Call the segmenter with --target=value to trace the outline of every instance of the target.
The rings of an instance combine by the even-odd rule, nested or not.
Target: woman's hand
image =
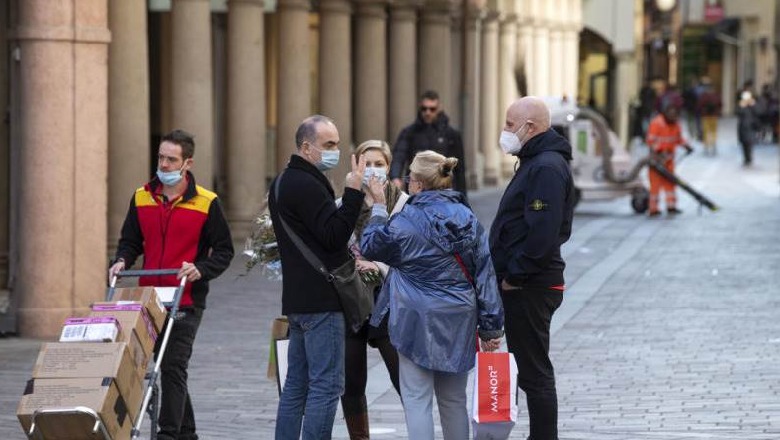
[[[493,340],[484,341],[480,340],[480,344],[482,351],[489,352],[495,351],[495,350],[499,349],[501,344],[502,338],[491,339]]]
[[[373,199],[375,204],[379,204],[386,205],[385,192],[385,187],[388,183],[387,181],[381,182],[374,176],[370,176],[368,183],[368,195]]]
[[[379,271],[379,267],[374,263],[370,261],[364,260],[356,260],[356,266],[358,270],[358,271],[362,272],[375,271]]]

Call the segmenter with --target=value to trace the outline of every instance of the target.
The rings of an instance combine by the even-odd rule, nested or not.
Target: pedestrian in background
[[[378,349],[385,364],[393,386],[400,396],[398,355],[390,340],[388,332],[388,318],[386,315],[377,328],[366,323],[358,333],[346,331],[345,364],[345,391],[341,399],[342,408],[348,431],[351,440],[369,439],[369,422],[366,396],[367,374],[367,345]],[[362,143],[354,150],[355,157],[365,158],[365,173],[363,179],[363,189],[366,194],[349,246],[352,253],[356,260],[356,265],[361,272],[374,274],[378,281],[375,293],[375,298],[381,288],[382,282],[387,277],[389,266],[379,261],[370,261],[365,259],[360,252],[360,239],[369,219],[375,201],[368,189],[369,178],[373,176],[380,183],[385,183],[392,157],[389,145],[382,140],[370,140]],[[390,216],[400,212],[410,196],[394,185],[384,185],[384,201]]]
[[[409,164],[418,152],[426,150],[434,151],[448,157],[454,157],[458,159],[459,165],[454,175],[453,188],[466,196],[466,166],[464,158],[464,150],[461,133],[449,125],[449,118],[443,110],[438,93],[434,91],[426,91],[421,95],[419,111],[416,120],[401,131],[393,148],[393,159],[390,169],[390,176],[394,184],[399,188],[403,188],[402,177],[408,173]]]
[[[738,119],[738,137],[741,147],[743,155],[743,166],[750,166],[752,163],[752,151],[755,140],[756,134],[760,127],[759,119],[755,109],[755,100],[749,90],[742,93],[737,109]]]
[[[698,106],[698,111],[701,116],[701,123],[703,132],[704,152],[708,155],[715,155],[717,151],[716,147],[717,137],[718,122],[721,112],[721,99],[718,93],[714,89],[708,77],[702,77]]]
[[[485,233],[483,228],[461,194],[451,189],[451,182],[458,160],[432,151],[425,151],[417,154],[411,164],[408,186],[411,197],[401,212],[388,219],[384,190],[376,178],[370,182],[370,194],[374,201],[371,218],[363,234],[360,248],[366,258],[384,262],[391,267],[370,323],[377,326],[389,312],[389,329],[391,341],[398,351],[401,392],[406,420],[408,438],[418,440],[434,440],[432,397],[436,394],[444,440],[465,440],[469,435],[466,388],[469,371],[475,366],[476,332],[484,349],[491,351],[498,348],[503,334],[503,315]]]
[[[529,440],[554,440],[558,438],[557,429],[558,408],[553,364],[549,357],[551,318],[563,300],[564,282],[563,272],[565,265],[559,248],[570,238],[574,205],[574,189],[570,163],[572,159],[572,149],[568,141],[550,128],[550,111],[541,99],[534,97],[524,97],[511,104],[506,112],[505,124],[499,141],[503,152],[518,157],[519,165],[501,200],[490,233],[490,249],[501,292],[506,321],[506,335],[508,348],[514,355],[518,368],[518,384],[526,395],[530,426]]]
[[[115,259],[109,271],[109,280],[118,273],[132,266],[139,256],[144,255],[143,269],[165,269],[180,268],[177,276],[140,277],[139,286],[178,286],[181,279],[186,277],[188,283],[183,292],[164,356],[160,366],[161,378],[161,396],[157,438],[161,440],[197,440],[193,407],[187,382],[189,362],[209,290],[209,281],[217,277],[227,269],[234,255],[234,250],[230,231],[217,195],[196,184],[191,170],[194,164],[195,141],[192,135],[182,130],[175,130],[162,137],[158,152],[158,166],[156,177],[135,192],[123,225]],[[154,351],[159,357],[160,337]]]
[[[336,206],[334,191],[323,171],[334,168],[339,162],[339,134],[334,122],[325,116],[315,115],[304,120],[297,129],[295,137],[297,151],[292,155],[287,167],[272,183],[269,192],[269,208],[282,264],[283,279],[282,292],[282,314],[287,316],[289,323],[288,369],[278,407],[275,434],[277,440],[299,440],[315,440],[330,439],[338,401],[344,391],[345,319],[335,286],[310,263],[292,240],[281,220],[298,236],[330,271],[344,264],[350,257],[347,245],[361,211],[364,195],[361,191],[365,158],[352,158],[352,171],[347,179],[340,208]]]
[[[683,147],[690,153],[692,149],[683,138],[681,128],[678,120],[679,114],[679,107],[668,101],[660,114],[651,121],[646,140],[654,159],[661,163],[670,173],[674,173],[674,157],[677,147]],[[676,204],[677,200],[675,191],[676,185],[668,180],[650,166],[648,172],[650,185],[649,208],[648,216],[653,217],[660,215],[659,204],[661,191],[665,193],[667,213],[672,215],[681,213]]]
[[[702,90],[703,82],[697,81],[696,78],[691,78],[689,86],[683,91],[682,97],[685,110],[688,127],[690,133],[695,139],[703,139],[703,131],[701,113],[699,107],[699,98]]]

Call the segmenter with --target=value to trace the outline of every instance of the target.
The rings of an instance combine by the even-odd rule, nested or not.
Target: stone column
[[[722,111],[724,115],[731,115],[734,111],[737,103],[734,102],[735,92],[735,78],[734,73],[735,69],[736,55],[737,50],[735,46],[730,44],[725,44],[723,47],[723,66],[722,70],[723,74],[722,81],[722,87],[721,98],[723,106]]]
[[[466,18],[465,57],[463,100],[464,105],[463,128],[464,155],[468,165],[467,170],[467,185],[470,190],[478,189],[482,187],[484,179],[484,156],[480,149],[481,142],[480,131],[480,123],[481,75],[480,66],[482,61],[480,56],[481,52],[482,11],[472,10],[468,11]]]
[[[463,110],[462,105],[463,69],[463,58],[464,42],[463,25],[464,21],[462,7],[457,7],[452,9],[450,40],[451,44],[450,71],[450,89],[449,94],[451,102],[445,109],[449,118],[449,124],[453,127],[462,131],[462,114]]]
[[[516,61],[517,44],[517,17],[513,12],[502,16],[500,21],[499,68],[499,98],[497,102],[497,117],[500,125],[506,110],[512,102],[518,98],[518,92],[514,73],[514,69]],[[514,157],[503,154],[499,149],[499,159],[502,165],[501,166],[500,176],[509,177],[513,174],[515,161]],[[497,139],[495,145],[498,145]],[[496,130],[500,130],[499,126]]]
[[[0,170],[2,170],[2,177],[0,177],[0,301],[7,296],[9,265],[11,210],[11,168],[9,124],[3,123],[0,127]],[[0,59],[9,60],[8,48],[9,48],[7,31],[8,7],[0,7],[0,30]],[[7,62],[2,62],[0,68],[0,108],[8,109],[10,105],[9,89],[8,85],[10,77]]]
[[[579,69],[579,27],[574,24],[564,31],[564,44],[565,62],[564,91],[572,102],[576,102],[578,91]]]
[[[320,112],[334,120],[339,130],[340,139],[341,159],[338,167],[329,173],[334,187],[338,194],[342,191],[346,174],[351,170],[350,157],[353,151],[352,132],[352,99],[352,73],[351,50],[351,6],[348,0],[322,0],[320,4],[319,75],[319,94]]]
[[[227,127],[227,141],[225,158],[227,162],[227,194],[225,194],[228,218],[234,239],[242,239],[248,236],[252,221],[265,199],[266,155],[266,117],[264,43],[264,16],[262,0],[230,0],[228,6]]]
[[[550,76],[549,87],[550,96],[561,97],[563,94],[563,78],[565,67],[564,61],[566,57],[563,42],[563,34],[557,23],[553,23],[549,33],[549,38],[550,50],[548,60]]]
[[[482,146],[485,161],[484,168],[484,185],[489,186],[494,186],[498,184],[501,158],[501,152],[498,141],[502,125],[499,120],[504,116],[498,114],[499,91],[498,87],[499,81],[498,67],[499,63],[499,34],[498,13],[490,10],[483,21],[481,78],[481,123],[480,127]]]
[[[356,64],[355,69],[355,143],[358,144],[369,139],[387,139],[387,63],[386,42],[387,28],[385,7],[387,3],[383,0],[358,0],[356,4],[355,55]]]
[[[389,109],[389,126],[388,141],[392,146],[403,127],[412,122],[416,115],[417,98],[416,83],[417,76],[416,51],[416,21],[418,4],[412,0],[404,2],[392,2],[390,6],[389,41]]]
[[[535,81],[535,86],[533,94],[539,96],[545,96],[550,94],[550,68],[549,59],[550,49],[549,38],[550,36],[546,21],[538,19],[534,23],[534,57],[531,62],[531,65],[535,71],[533,76]]]
[[[616,97],[628,97],[635,96],[640,87],[638,83],[638,67],[636,58],[634,52],[623,52],[614,54],[617,62],[615,89]],[[629,145],[629,129],[630,99],[619,99],[615,110],[618,114],[614,114],[612,120],[617,122],[617,133],[624,145]]]
[[[419,46],[419,86],[420,92],[431,90],[437,91],[440,96],[442,105],[446,112],[456,107],[451,92],[452,85],[451,64],[451,9],[450,2],[445,0],[428,0],[421,11],[419,35],[420,39]]]
[[[108,131],[108,2],[104,0],[62,0],[53,8],[49,0],[27,0],[19,2],[18,26],[14,32],[19,44],[19,165],[18,248],[19,262],[14,295],[18,300],[19,333],[24,337],[51,338],[58,335],[65,317],[86,313],[88,304],[103,297],[106,282]]]
[[[193,171],[199,185],[214,190],[215,172],[213,115],[211,37],[210,0],[172,0],[171,18],[172,32],[172,118],[174,128],[186,130],[194,135],[196,145]]]
[[[534,44],[532,23],[529,17],[525,16],[520,22],[518,35],[519,39],[520,51],[522,54],[521,64],[526,80],[527,95],[534,94],[536,84],[536,80],[534,76],[535,71],[533,66],[534,54]]]
[[[117,244],[133,191],[149,179],[150,149],[150,119],[147,14],[147,2],[143,0],[109,1],[109,26],[112,38],[109,47],[108,69],[109,77],[109,119],[108,244],[112,254]]]
[[[279,54],[279,66],[277,96],[277,124],[276,167],[278,172],[286,167],[291,154],[296,151],[295,132],[302,121],[311,114],[311,72],[309,24],[309,2],[305,0],[280,0],[278,4]]]

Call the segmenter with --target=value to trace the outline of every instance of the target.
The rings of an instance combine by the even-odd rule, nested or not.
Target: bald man
[[[518,367],[518,384],[526,395],[530,426],[530,440],[557,440],[557,398],[553,366],[549,357],[550,322],[553,314],[562,302],[564,286],[563,272],[565,265],[559,248],[570,238],[574,204],[574,189],[570,165],[572,150],[569,142],[550,128],[550,113],[545,103],[536,97],[523,97],[509,106],[500,140],[501,150],[518,158],[519,165],[503,196],[490,232],[491,255],[500,286],[505,315],[505,328],[508,350],[514,354]]]

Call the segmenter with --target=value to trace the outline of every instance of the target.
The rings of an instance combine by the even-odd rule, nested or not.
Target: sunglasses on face
[[[424,113],[427,112],[435,113],[438,109],[438,107],[433,107],[421,106],[420,109],[420,111]]]

